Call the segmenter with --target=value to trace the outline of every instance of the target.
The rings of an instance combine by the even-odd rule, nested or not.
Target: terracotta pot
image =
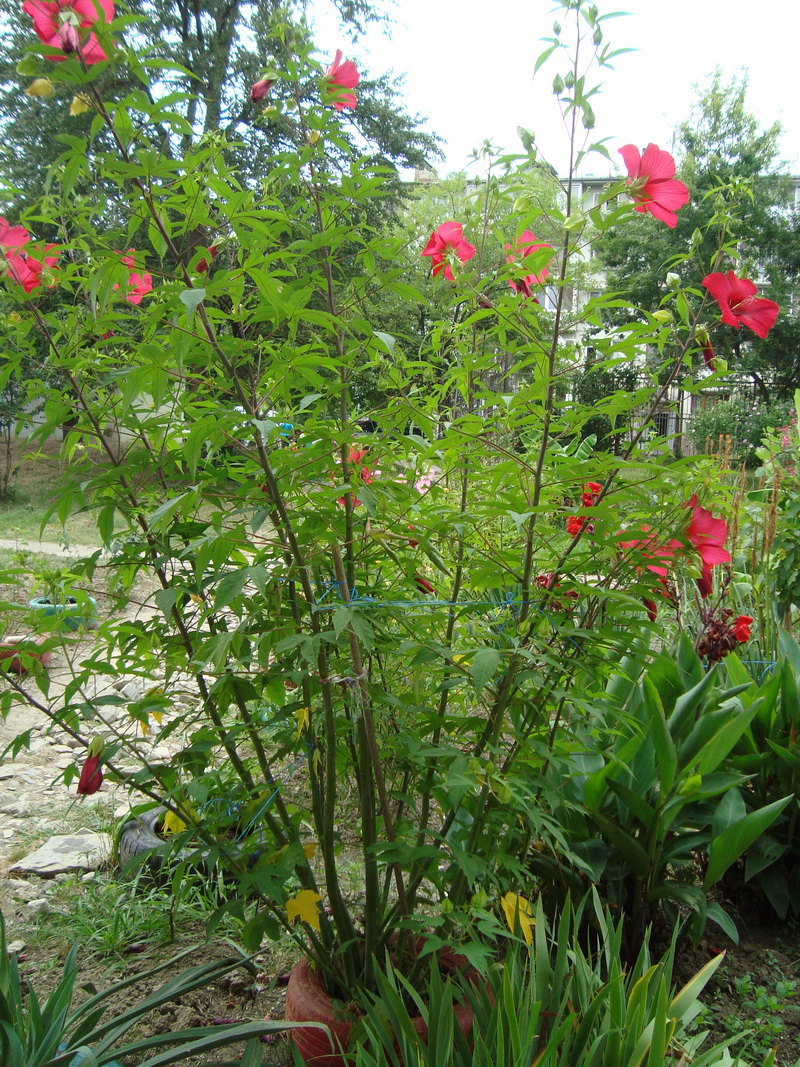
[[[41,645],[47,639],[43,637],[35,638],[20,636],[9,636],[0,643],[0,671],[6,671],[21,675],[27,672],[28,666],[23,663],[23,658],[27,657],[37,660],[45,667],[49,667],[53,657],[53,653],[49,651],[39,653],[37,646]]]
[[[318,1028],[298,1028],[289,1032],[304,1062],[310,1067],[351,1067],[356,1054],[348,1049],[348,1044],[359,1013],[353,1004],[347,1008],[335,1007],[327,991],[323,974],[304,957],[292,970],[286,992],[285,1009],[285,1021],[323,1023],[329,1028],[330,1033]],[[465,958],[445,948],[438,953],[439,966],[443,973],[452,974],[465,971],[477,981],[478,977]],[[454,1006],[456,1023],[467,1037],[472,1029],[473,1013],[469,1004],[461,1003]],[[414,1029],[424,1041],[428,1039],[428,1028],[424,1020],[420,1017],[413,1019]]]

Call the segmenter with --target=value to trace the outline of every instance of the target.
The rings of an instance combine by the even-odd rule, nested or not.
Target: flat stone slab
[[[67,872],[96,870],[108,860],[111,854],[112,846],[111,834],[82,830],[68,835],[55,836],[39,848],[10,867],[10,873],[19,874],[32,874],[48,878]]]

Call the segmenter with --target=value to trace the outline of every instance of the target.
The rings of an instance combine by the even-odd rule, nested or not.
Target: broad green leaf
[[[716,884],[725,872],[760,835],[764,833],[785,808],[793,799],[793,794],[750,813],[737,823],[725,830],[711,841],[707,869],[703,884],[706,891]]]

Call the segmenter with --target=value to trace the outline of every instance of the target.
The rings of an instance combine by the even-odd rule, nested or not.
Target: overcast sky
[[[427,127],[446,139],[446,162],[437,167],[442,174],[467,167],[472,150],[488,138],[501,149],[518,150],[517,125],[533,130],[546,158],[563,171],[566,160],[564,131],[550,86],[559,69],[552,60],[533,78],[534,61],[544,47],[539,38],[551,35],[555,9],[549,0],[483,0],[397,0],[391,37],[373,29],[354,46],[343,40],[331,40],[327,20],[319,19],[317,42],[323,52],[339,46],[352,58],[368,62],[371,71],[406,74],[405,97],[409,110],[428,117]],[[784,128],[782,156],[795,173],[800,172],[800,87],[798,52],[800,48],[800,3],[794,0],[622,0],[617,4],[597,0],[601,12],[623,9],[630,14],[605,22],[605,36],[613,46],[637,49],[615,60],[615,70],[603,72],[604,90],[594,101],[597,138],[607,137],[610,153],[616,160],[618,147],[631,142],[643,147],[651,141],[669,150],[674,125],[687,117],[693,100],[693,88],[719,65],[726,77],[745,67],[749,72],[748,104],[764,127],[779,119]],[[582,168],[583,173],[608,174],[609,163],[598,155]]]

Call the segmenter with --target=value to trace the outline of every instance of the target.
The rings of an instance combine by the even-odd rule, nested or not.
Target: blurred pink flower
[[[44,255],[41,261],[25,253],[10,252],[6,257],[6,265],[9,277],[14,281],[22,286],[25,292],[29,293],[41,285],[41,276],[45,267],[50,268],[57,266],[58,254],[51,256]],[[49,244],[44,247],[44,253],[57,246]]]
[[[335,109],[341,111],[345,108],[356,108],[356,92],[345,92],[341,90],[354,90],[359,83],[360,75],[354,63],[350,60],[342,61],[342,50],[337,50],[333,61],[326,71],[326,77],[330,85],[329,92]]]
[[[476,248],[463,237],[463,226],[451,220],[440,225],[432,234],[421,255],[431,257],[432,263],[432,272],[434,277],[443,272],[446,279],[450,281],[455,280],[452,268],[452,260],[454,255],[462,265],[476,254]]]
[[[526,229],[518,238],[514,245],[506,244],[503,249],[507,252],[506,264],[513,264],[519,256],[524,258],[542,249],[553,251],[551,244],[538,241],[532,231]],[[538,274],[534,272],[526,275],[520,279],[509,279],[509,285],[516,292],[521,293],[528,299],[532,294],[531,285],[543,284],[549,275],[549,271],[546,266],[539,270]]]
[[[629,144],[619,149],[628,170],[628,184],[637,212],[649,213],[673,229],[677,224],[676,212],[690,200],[689,192],[686,186],[674,177],[676,170],[674,159],[671,154],[650,143],[641,156],[636,146]]]
[[[0,217],[0,244],[1,248],[16,249],[23,247],[30,239],[30,235],[24,227],[20,226],[11,226],[5,218]]]
[[[32,17],[35,31],[45,45],[63,51],[63,55],[51,55],[46,58],[58,62],[64,60],[70,53],[78,53],[87,66],[108,59],[94,32],[86,34],[79,31],[92,28],[98,20],[101,10],[107,23],[114,18],[114,0],[25,0],[21,8]]]
[[[683,506],[692,508],[692,514],[689,525],[686,530],[686,537],[697,550],[702,562],[702,573],[696,584],[703,600],[713,592],[712,567],[720,563],[732,561],[730,553],[724,546],[728,531],[724,520],[714,518],[711,512],[698,505],[696,493]]]

